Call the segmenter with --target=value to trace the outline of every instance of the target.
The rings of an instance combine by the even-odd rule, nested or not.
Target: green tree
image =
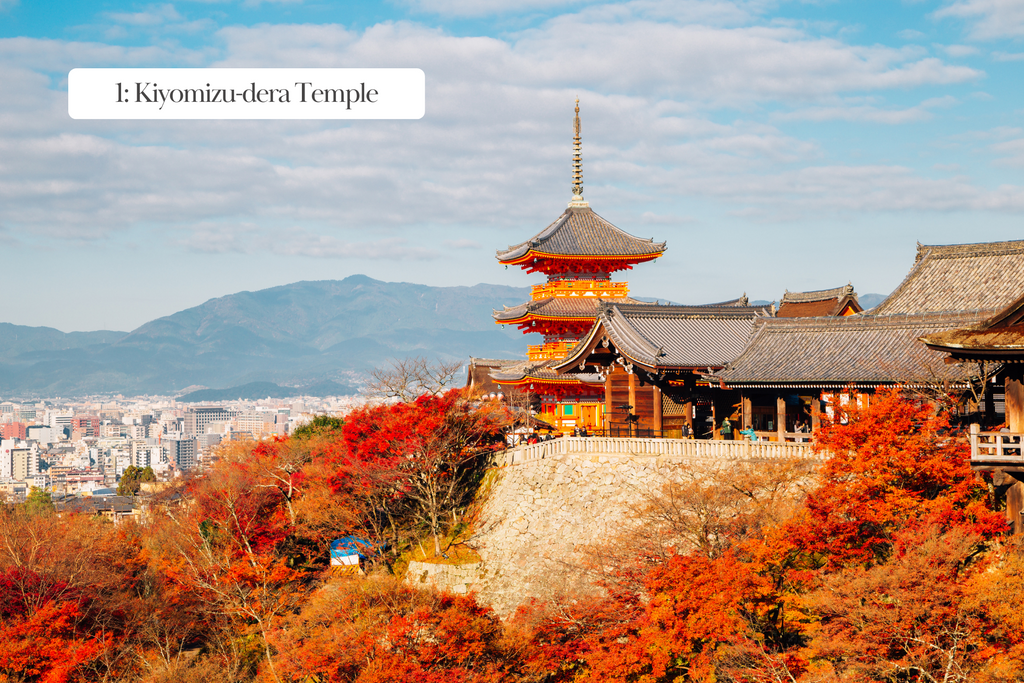
[[[304,439],[319,435],[329,435],[336,432],[340,435],[341,430],[345,423],[344,419],[324,414],[316,416],[309,422],[294,431],[293,436],[297,438]]]
[[[122,475],[117,490],[117,494],[121,496],[134,496],[139,490],[142,482],[149,482],[156,481],[156,477],[151,467],[141,468],[134,466],[129,466]]]
[[[54,507],[49,493],[37,487],[31,487],[25,503],[25,510],[30,514],[47,514],[53,511]]]

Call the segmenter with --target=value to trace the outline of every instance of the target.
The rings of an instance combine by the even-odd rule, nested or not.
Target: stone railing
[[[730,441],[679,439],[608,438],[597,437],[564,437],[553,440],[509,449],[496,455],[495,465],[516,465],[546,458],[577,455],[586,456],[590,455],[628,457],[670,457],[724,460],[792,459],[823,460],[823,456],[813,453],[810,443]]]
[[[1000,463],[1013,463],[1024,464],[1024,434],[1004,432],[981,432],[979,424],[972,424],[970,428],[971,460],[973,464]]]

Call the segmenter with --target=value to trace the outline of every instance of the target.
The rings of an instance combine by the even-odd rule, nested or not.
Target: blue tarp
[[[366,559],[367,553],[374,554],[377,549],[373,542],[353,536],[346,536],[331,542],[330,549],[331,559],[344,557],[358,554],[362,558]]]

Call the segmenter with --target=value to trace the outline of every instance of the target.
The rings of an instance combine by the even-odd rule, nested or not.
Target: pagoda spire
[[[577,97],[576,101],[574,122],[573,180],[572,189],[573,195],[572,200],[569,204],[570,207],[586,207],[590,205],[582,197],[583,182],[582,177],[581,140],[581,124],[579,114],[579,100]]]

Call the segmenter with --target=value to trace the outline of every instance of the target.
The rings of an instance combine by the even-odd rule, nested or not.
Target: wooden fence
[[[972,424],[970,428],[971,460],[973,464],[1000,463],[1024,464],[1024,450],[1022,450],[1022,441],[1024,441],[1024,435],[1018,433],[1000,432],[981,432],[979,424]]]

